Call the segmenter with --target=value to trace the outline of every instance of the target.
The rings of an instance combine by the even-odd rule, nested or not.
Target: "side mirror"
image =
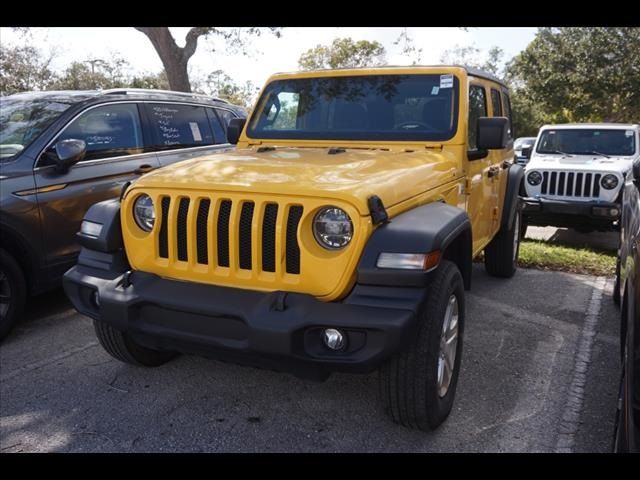
[[[237,144],[241,133],[246,123],[247,119],[245,118],[234,118],[230,120],[227,129],[227,139],[230,144]]]
[[[55,161],[56,169],[61,172],[66,172],[69,168],[83,159],[86,153],[86,145],[85,141],[77,139],[65,139],[67,140],[62,140],[56,143],[54,148],[55,152]]]
[[[477,146],[478,150],[482,150],[505,149],[509,140],[509,120],[505,117],[479,117],[477,125]]]
[[[632,169],[632,173],[634,180],[633,180],[635,185],[639,188],[640,188],[640,160],[636,160],[633,164]]]
[[[521,149],[521,154],[524,158],[529,159],[531,158],[531,155],[532,147],[525,147]]]

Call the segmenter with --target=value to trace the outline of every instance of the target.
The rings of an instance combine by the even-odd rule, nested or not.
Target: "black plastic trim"
[[[519,191],[524,178],[524,168],[517,164],[512,164],[508,170],[507,185],[505,193],[501,223],[501,228],[510,229],[513,223],[518,206],[519,208],[520,202]]]
[[[467,268],[470,273],[471,251],[471,226],[467,213],[463,210],[441,202],[434,202],[403,213],[391,219],[391,221],[377,228],[369,239],[358,266],[357,283],[363,285],[396,286],[411,286],[418,287],[427,285],[431,277],[431,273],[417,270],[381,269],[376,266],[379,254],[383,252],[396,253],[427,253],[437,251],[444,252],[449,245],[462,235],[465,243],[464,251],[468,250],[461,262],[463,277]]]
[[[81,246],[94,250],[107,253],[123,248],[123,245],[120,220],[120,203],[119,199],[109,199],[95,204],[90,207],[86,213],[83,219],[95,223],[101,224],[102,228],[99,237],[91,237],[78,232],[77,237]]]

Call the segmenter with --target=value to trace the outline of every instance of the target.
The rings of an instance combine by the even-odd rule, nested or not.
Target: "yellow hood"
[[[461,166],[453,154],[443,151],[417,150],[413,152],[404,152],[379,150],[349,149],[342,153],[328,154],[328,148],[288,148],[280,147],[274,150],[259,153],[254,149],[241,149],[201,157],[177,163],[145,175],[136,182],[134,188],[170,188],[190,190],[224,191],[235,192],[239,191],[292,196],[306,196],[341,199],[354,205],[363,216],[368,214],[367,198],[377,194],[387,208],[456,178],[462,174]]]

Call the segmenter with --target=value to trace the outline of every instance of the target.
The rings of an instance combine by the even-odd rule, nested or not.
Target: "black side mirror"
[[[531,158],[531,154],[532,148],[531,146],[527,147],[522,148],[521,153],[521,154],[524,158],[529,159]]]
[[[241,133],[246,123],[247,118],[234,118],[230,120],[227,129],[227,139],[230,144],[237,144]]]
[[[633,180],[635,185],[639,188],[640,188],[640,160],[636,160],[633,164],[632,169],[632,173],[634,180]]]
[[[79,162],[86,156],[86,144],[84,140],[74,139],[65,139],[67,140],[62,140],[56,143],[54,148],[55,152],[55,161],[56,169],[61,172],[66,172],[70,167]]]
[[[509,140],[509,120],[505,117],[479,117],[477,125],[477,146],[478,150],[505,149]]]

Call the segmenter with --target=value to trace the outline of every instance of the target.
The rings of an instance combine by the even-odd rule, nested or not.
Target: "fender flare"
[[[397,269],[380,269],[376,265],[379,254],[383,252],[394,253],[428,253],[436,251],[442,252],[442,257],[456,263],[462,274],[466,288],[470,288],[472,252],[471,224],[467,213],[461,209],[442,202],[429,203],[398,215],[375,230],[369,239],[360,260],[357,271],[357,285],[363,285],[424,287],[430,282],[431,272]]]
[[[524,170],[522,166],[513,163],[508,170],[507,186],[505,192],[504,205],[501,222],[501,228],[505,228],[507,230],[511,229],[517,208],[519,208],[520,202],[520,197],[519,193],[524,177]]]

